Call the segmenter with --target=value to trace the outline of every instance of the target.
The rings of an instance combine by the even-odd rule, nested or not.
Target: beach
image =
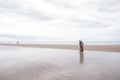
[[[119,69],[120,63],[120,46],[118,45],[86,45],[84,46],[85,50],[82,54],[79,50],[79,46],[78,45],[68,44],[0,44],[0,65],[1,63],[0,72],[0,80],[120,80],[119,76],[120,72],[120,67]]]
[[[108,47],[107,45],[102,51],[102,47],[101,50],[99,45],[99,50],[95,49],[97,45],[91,46],[87,46],[87,47],[83,53],[80,52],[79,49],[78,45],[68,45],[44,44],[1,44],[0,49],[0,65],[1,63],[0,72],[0,80],[120,80],[119,73],[120,75],[120,67],[119,69],[120,63],[120,53],[118,49],[119,49],[119,46],[109,46],[109,49],[113,47],[114,47],[113,49],[107,51]]]
[[[60,49],[66,49],[75,50],[79,50],[79,45],[71,44],[0,44],[1,45],[8,46],[12,46],[25,47],[29,47],[42,48],[47,48]],[[84,46],[85,50],[96,51],[102,51],[115,52],[120,52],[120,45],[86,45]]]

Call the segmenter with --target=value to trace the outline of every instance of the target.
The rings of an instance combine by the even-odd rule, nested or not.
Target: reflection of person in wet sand
[[[84,43],[83,42],[79,40],[79,44],[80,52],[83,52],[84,50]]]
[[[80,63],[82,64],[84,61],[84,53],[82,52],[80,52]]]

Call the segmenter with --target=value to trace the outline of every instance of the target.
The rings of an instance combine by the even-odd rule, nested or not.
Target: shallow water
[[[120,53],[116,52],[106,52],[90,51],[86,51],[83,53],[81,53],[77,50],[71,50],[53,49],[34,48],[10,47],[5,47],[1,46],[0,49],[0,80],[120,80],[120,67],[119,69],[120,63]]]

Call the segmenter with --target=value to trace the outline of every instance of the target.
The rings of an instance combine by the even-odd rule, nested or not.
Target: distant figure
[[[19,44],[19,41],[15,42],[18,44]]]
[[[79,39],[79,44],[80,52],[83,52],[84,50],[84,43],[80,40]]]

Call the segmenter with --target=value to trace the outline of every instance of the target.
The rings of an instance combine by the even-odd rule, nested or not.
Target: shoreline
[[[40,48],[46,48],[59,49],[66,49],[75,50],[79,50],[79,45],[69,44],[0,44],[0,46],[10,46],[23,47],[27,47]],[[114,52],[120,52],[120,45],[84,45],[85,50],[94,51],[101,51]]]

